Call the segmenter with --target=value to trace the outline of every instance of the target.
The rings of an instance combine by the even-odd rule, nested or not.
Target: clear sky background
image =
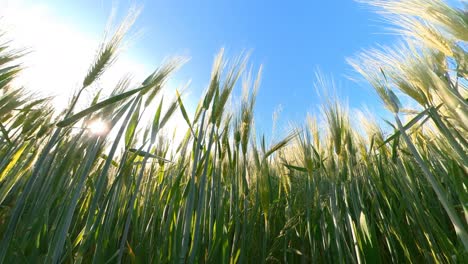
[[[363,49],[374,47],[378,44],[390,45],[396,41],[396,36],[389,34],[388,26],[366,6],[351,0],[304,1],[251,1],[247,0],[229,1],[202,0],[198,1],[165,0],[115,1],[93,0],[69,1],[51,0],[20,1],[0,0],[0,14],[11,28],[21,27],[23,31],[15,30],[13,37],[38,50],[47,49],[35,63],[38,76],[50,76],[55,70],[55,76],[62,76],[62,84],[54,86],[50,78],[41,85],[42,90],[64,91],[74,89],[84,75],[68,76],[66,71],[60,74],[60,69],[71,69],[83,64],[78,72],[85,72],[100,40],[112,7],[117,5],[119,16],[123,15],[132,4],[143,5],[143,10],[134,28],[143,30],[143,34],[130,45],[112,79],[127,71],[132,72],[138,77],[143,77],[170,55],[183,55],[192,58],[175,76],[175,85],[191,80],[189,95],[184,99],[193,108],[209,82],[212,60],[221,47],[225,47],[229,58],[235,56],[244,50],[252,50],[250,62],[256,67],[263,63],[264,69],[256,107],[256,125],[259,132],[270,133],[273,113],[280,105],[282,109],[279,125],[284,127],[289,121],[300,123],[305,119],[307,112],[317,113],[322,101],[317,94],[314,85],[318,68],[325,76],[335,79],[336,93],[353,108],[367,107],[378,116],[385,114],[382,106],[372,89],[363,83],[352,81],[346,76],[358,76],[346,62],[346,58],[352,56]],[[236,89],[234,98],[240,94],[240,89]],[[75,79],[72,84],[69,79]]]

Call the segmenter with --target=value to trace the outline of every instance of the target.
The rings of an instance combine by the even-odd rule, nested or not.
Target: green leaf
[[[306,168],[293,165],[285,163],[281,163],[289,169],[292,170],[294,170],[306,173],[309,171]]]
[[[406,130],[410,128],[414,125],[422,118],[427,114],[430,108],[428,108],[421,112],[412,119],[406,124],[405,123],[404,129]],[[386,139],[378,148],[380,148],[384,145],[391,141],[400,135],[400,131],[398,129],[394,134]],[[427,118],[420,124],[422,124],[428,120],[428,118]]]
[[[141,92],[148,88],[147,86],[142,86],[142,87],[117,95],[102,101],[76,114],[61,121],[56,124],[57,127],[65,127],[70,125],[76,122],[82,118],[99,110],[105,107],[109,106],[126,99],[139,92]]]
[[[134,153],[139,156],[144,157],[152,158],[160,160],[165,162],[172,163],[173,163],[173,161],[163,158],[145,151],[133,148],[131,148],[127,151]]]
[[[176,90],[177,99],[181,110],[182,115],[184,119],[188,125],[193,136],[196,138],[193,129],[192,125],[188,116],[187,112],[181,99],[181,97],[178,91]]]
[[[136,109],[132,116],[125,133],[125,146],[128,147],[132,141],[135,134],[136,127],[137,127],[140,116],[141,98],[140,96],[138,99],[137,97],[138,103]]]
[[[153,119],[153,124],[151,132],[151,142],[155,142],[157,134],[159,130],[160,120],[161,111],[163,103],[163,97],[162,97],[159,105]]]

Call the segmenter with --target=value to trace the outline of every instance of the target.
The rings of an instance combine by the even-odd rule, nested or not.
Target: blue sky
[[[339,96],[348,101],[351,108],[360,108],[367,106],[378,115],[383,114],[383,109],[378,99],[370,88],[350,80],[346,76],[357,76],[346,62],[346,58],[365,48],[374,47],[378,44],[388,45],[396,41],[395,36],[388,34],[387,26],[368,7],[351,0],[315,1],[205,1],[158,0],[154,1],[95,1],[91,0],[73,1],[50,0],[33,2],[46,4],[62,20],[94,36],[101,36],[112,6],[117,3],[120,16],[124,13],[133,2],[144,7],[135,27],[144,31],[144,35],[133,42],[128,52],[133,59],[155,67],[166,57],[172,55],[184,55],[192,58],[176,75],[177,80],[192,80],[190,90],[192,105],[199,97],[209,81],[211,66],[214,56],[222,46],[226,48],[228,57],[232,57],[244,50],[252,50],[250,62],[256,67],[263,63],[264,68],[261,87],[258,94],[256,110],[256,124],[259,132],[270,133],[272,113],[280,104],[283,110],[280,116],[280,125],[289,121],[302,122],[308,112],[316,112],[321,101],[314,88],[315,73],[318,69],[328,77],[333,77],[337,85],[336,89]],[[234,93],[240,94],[240,89]]]

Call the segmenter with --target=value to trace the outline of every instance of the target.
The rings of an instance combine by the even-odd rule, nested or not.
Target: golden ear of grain
[[[465,33],[458,11],[437,0],[374,0],[387,14],[392,12],[405,19],[398,29],[406,35],[406,44],[369,50],[350,60],[350,64],[370,82],[388,109],[394,113],[395,123],[384,120],[390,127],[382,128],[365,113],[356,123],[355,112],[328,92],[320,117],[309,117],[306,124],[268,147],[266,136],[256,134],[254,108],[262,67],[255,81],[252,70],[245,72],[246,56],[240,56],[229,63],[223,59],[222,51],[215,59],[210,85],[200,101],[192,121],[179,93],[165,109],[162,97],[144,131],[140,129],[143,112],[151,111],[150,103],[158,96],[165,81],[178,64],[164,64],[143,81],[140,87],[129,89],[130,77],[121,79],[108,99],[102,99],[99,91],[88,108],[75,114],[70,110],[51,134],[57,119],[46,99],[36,99],[11,85],[20,67],[9,68],[15,55],[3,56],[9,50],[0,45],[0,263],[15,263],[21,259],[34,263],[52,262],[117,263],[125,262],[152,263],[252,263],[258,262],[363,263],[398,262],[463,263],[468,247],[468,237],[463,214],[466,210],[467,126],[467,54],[461,42]],[[171,141],[161,130],[179,107],[189,128],[178,148],[170,148]],[[92,85],[115,57],[114,46],[103,46],[103,58],[97,58],[83,86]],[[90,137],[82,127],[71,125],[84,119],[105,118],[114,132]],[[243,98],[239,109],[230,109],[226,101],[243,73]],[[333,83],[320,76],[316,84],[333,91]],[[415,107],[400,106],[399,98],[411,97]]]

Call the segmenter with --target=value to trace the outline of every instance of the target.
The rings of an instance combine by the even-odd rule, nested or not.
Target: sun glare
[[[100,119],[97,119],[90,122],[87,127],[92,134],[98,135],[102,135],[108,132],[109,128],[107,124],[107,123]]]

